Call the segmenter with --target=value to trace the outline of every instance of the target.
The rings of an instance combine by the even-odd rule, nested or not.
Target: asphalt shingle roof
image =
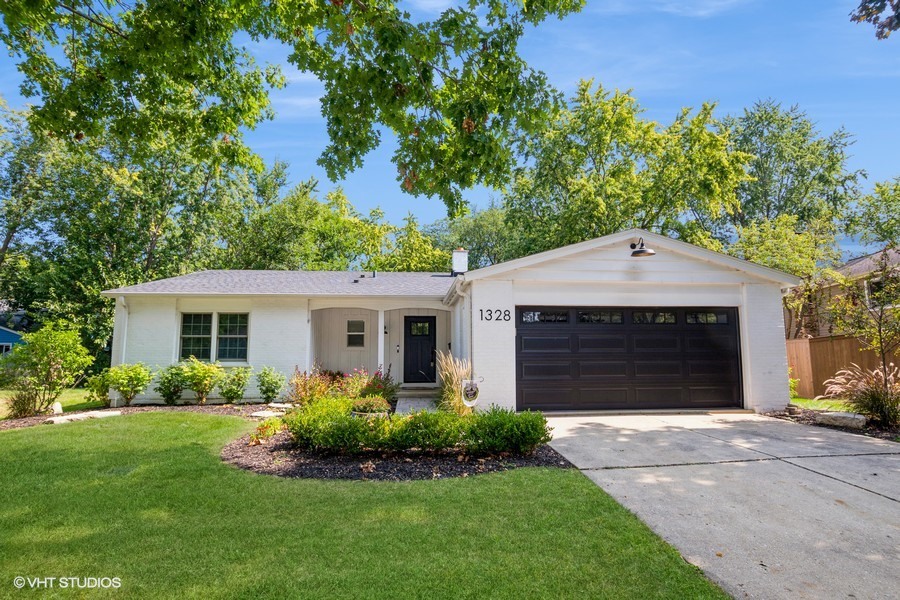
[[[872,272],[878,269],[878,265],[881,255],[881,251],[853,259],[849,261],[836,270],[847,277],[854,278],[862,276]],[[888,251],[889,255],[889,264],[894,265],[900,265],[900,250],[893,249]]]
[[[379,272],[373,277],[373,272],[280,271],[254,270],[210,270],[104,291],[107,296],[148,294],[163,295],[299,295],[322,296],[344,295],[353,296],[423,296],[444,297],[455,279],[446,273]]]

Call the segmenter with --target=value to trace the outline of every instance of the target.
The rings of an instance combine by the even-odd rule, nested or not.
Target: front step
[[[398,399],[401,398],[422,398],[435,399],[439,397],[440,393],[440,388],[400,388],[397,394]]]

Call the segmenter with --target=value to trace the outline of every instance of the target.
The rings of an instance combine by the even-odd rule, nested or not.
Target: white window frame
[[[366,319],[358,318],[346,318],[346,336],[345,340],[346,348],[350,350],[365,350],[367,347],[367,323]],[[362,344],[358,346],[350,345],[350,336],[362,336]],[[362,323],[362,331],[350,331],[350,322],[357,322]]]
[[[0,355],[4,355],[12,351],[13,344],[11,343],[0,343]]]
[[[197,359],[206,362],[222,362],[229,366],[244,366],[249,364],[250,358],[250,348],[249,341],[251,334],[252,319],[250,311],[180,311],[177,328],[177,337],[178,343],[175,363],[188,359],[182,358],[183,338],[183,319],[184,315],[195,314],[210,314],[212,318],[210,337],[210,359]],[[247,315],[247,357],[244,359],[219,359],[218,354],[218,337],[219,315],[225,315],[242,314]]]

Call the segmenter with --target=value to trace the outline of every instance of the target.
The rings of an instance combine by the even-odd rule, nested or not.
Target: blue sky
[[[825,133],[843,126],[857,137],[850,166],[870,173],[865,188],[900,174],[900,32],[884,42],[876,39],[871,26],[852,24],[847,16],[857,3],[852,0],[589,0],[583,11],[561,21],[551,20],[527,32],[520,49],[530,65],[547,73],[553,85],[570,94],[580,78],[592,78],[609,88],[630,89],[647,110],[646,117],[668,124],[683,106],[698,106],[705,101],[718,101],[718,114],[737,113],[757,100],[771,97],[787,105],[799,104]],[[289,162],[292,183],[316,176],[322,194],[340,183],[353,203],[364,212],[379,205],[395,223],[412,211],[424,224],[446,214],[440,201],[401,194],[390,159],[394,147],[388,135],[383,146],[368,156],[364,167],[341,182],[330,182],[315,162],[327,141],[318,101],[322,88],[315,78],[285,66],[290,85],[271,96],[278,116],[247,135],[248,144],[268,160],[281,159]],[[12,61],[5,57],[0,65],[0,91],[14,107],[24,103],[17,90],[19,78]],[[285,64],[286,50],[273,43],[264,42],[251,47],[259,60]],[[455,3],[448,0],[412,0],[407,3],[417,16],[428,17]],[[466,195],[472,204],[484,206],[496,192],[477,188]]]

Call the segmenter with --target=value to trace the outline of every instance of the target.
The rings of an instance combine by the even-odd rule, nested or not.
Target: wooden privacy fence
[[[792,372],[791,377],[799,380],[797,392],[800,397],[811,398],[824,394],[825,390],[824,381],[832,377],[838,370],[848,367],[853,363],[867,369],[880,368],[880,360],[874,352],[862,350],[857,339],[847,336],[834,336],[808,339],[792,339],[786,341],[788,362]],[[893,356],[889,359],[897,364],[897,357]]]

